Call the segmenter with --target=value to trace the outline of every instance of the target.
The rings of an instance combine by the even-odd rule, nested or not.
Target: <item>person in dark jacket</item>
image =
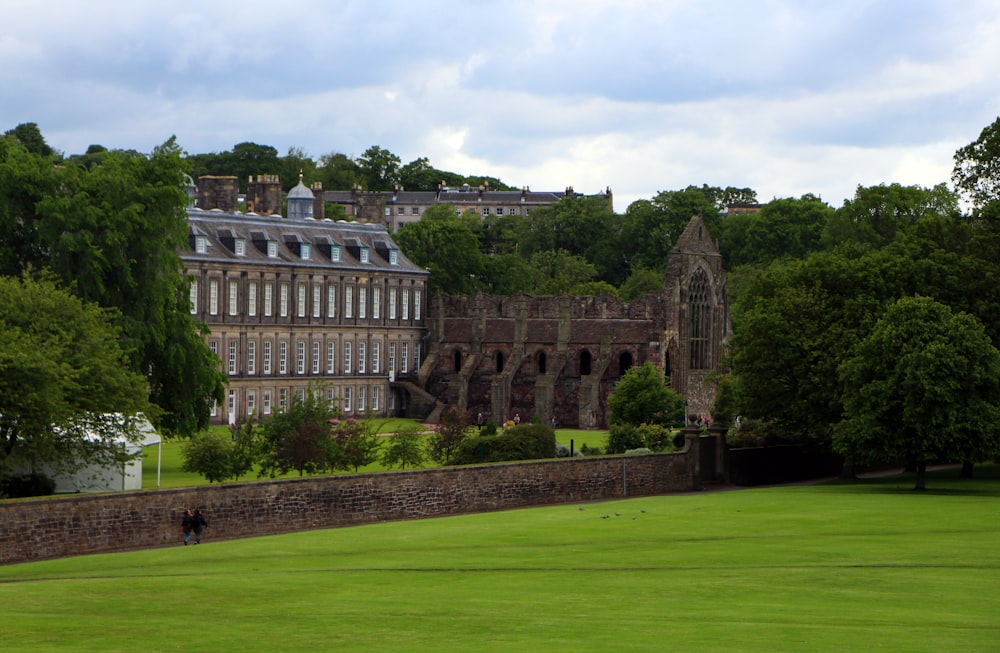
[[[190,509],[185,509],[181,523],[181,529],[184,535],[183,545],[188,545],[194,528],[195,519]]]
[[[200,509],[196,509],[193,515],[193,529],[195,537],[195,544],[200,544],[202,532],[207,525],[207,522],[201,510]]]

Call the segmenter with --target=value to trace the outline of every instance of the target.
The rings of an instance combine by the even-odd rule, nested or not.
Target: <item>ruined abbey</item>
[[[710,414],[716,397],[712,376],[719,372],[730,327],[726,279],[719,251],[699,216],[691,220],[668,257],[663,289],[627,303],[613,297],[435,296],[428,307],[428,351],[419,371],[419,384],[437,400],[437,412],[448,406],[457,406],[473,418],[479,413],[499,424],[516,415],[522,420],[554,421],[565,427],[598,428],[607,427],[607,399],[616,383],[629,368],[649,361],[668,375],[673,388],[687,398],[689,415]]]

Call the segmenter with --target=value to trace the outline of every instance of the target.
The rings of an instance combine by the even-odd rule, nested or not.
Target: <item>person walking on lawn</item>
[[[194,516],[190,509],[185,509],[181,523],[181,529],[184,535],[183,545],[188,545],[194,528]]]
[[[201,510],[200,509],[196,509],[193,515],[193,524],[192,526],[195,537],[195,544],[200,544],[203,530],[208,526],[207,522]]]

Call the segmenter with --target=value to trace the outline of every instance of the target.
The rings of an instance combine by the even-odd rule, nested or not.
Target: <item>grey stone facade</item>
[[[207,337],[230,381],[226,405],[217,407],[213,423],[243,423],[250,415],[263,416],[276,412],[296,395],[318,387],[348,415],[387,415],[405,409],[409,396],[394,385],[415,374],[423,354],[427,272],[413,264],[400,252],[384,226],[236,212],[213,207],[188,209],[190,249],[180,254],[191,281],[191,312],[211,330]],[[235,186],[212,181],[214,187],[224,186],[234,193]],[[206,191],[198,197],[214,197]]]

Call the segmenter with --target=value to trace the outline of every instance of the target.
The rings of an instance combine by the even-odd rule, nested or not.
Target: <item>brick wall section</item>
[[[43,500],[0,502],[0,565],[91,553],[121,551],[181,544],[179,525],[184,507],[202,507],[209,522],[205,540],[222,540],[278,533],[555,504],[645,496],[692,490],[697,487],[697,438],[692,439],[682,453],[566,459],[545,461],[219,485],[206,487],[65,497]]]

